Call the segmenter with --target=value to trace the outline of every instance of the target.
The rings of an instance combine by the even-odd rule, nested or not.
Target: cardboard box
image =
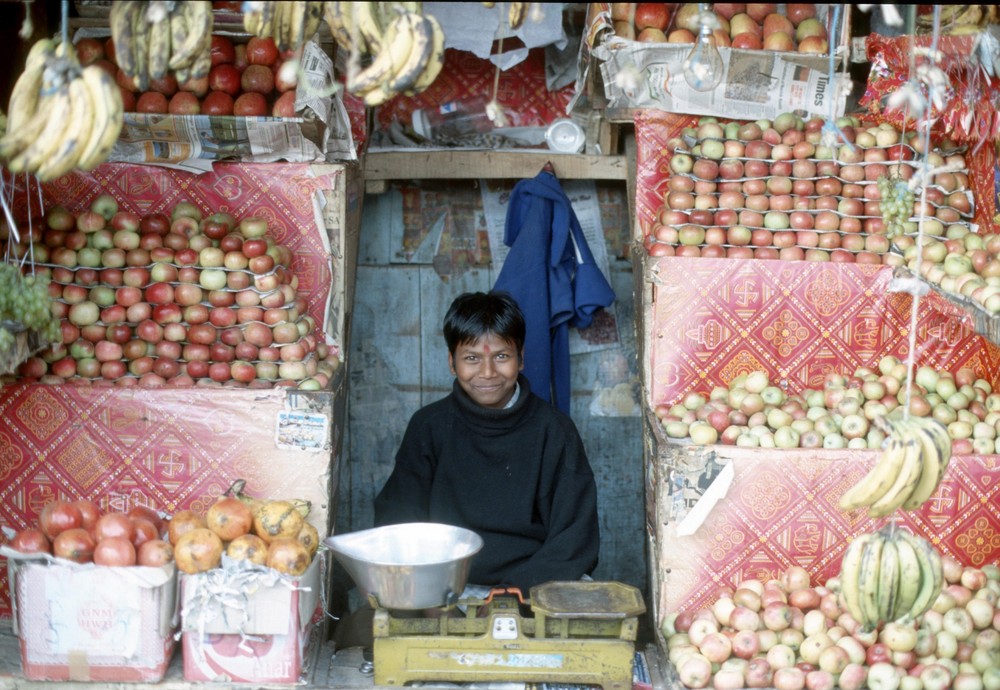
[[[181,577],[183,669],[185,679],[191,681],[274,683],[297,683],[305,669],[310,642],[322,636],[317,621],[323,617],[322,575],[324,559],[319,555],[301,577],[284,576],[272,570],[214,571]]]
[[[104,567],[91,564],[78,564],[55,558],[24,557],[4,547],[0,551],[8,560],[8,575],[14,591],[14,631],[19,637],[22,671],[27,680],[54,681],[156,682],[163,678],[175,647],[174,633],[177,623],[177,572],[173,564],[160,568],[138,567]]]

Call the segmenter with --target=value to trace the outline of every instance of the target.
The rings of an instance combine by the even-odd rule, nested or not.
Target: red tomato
[[[142,566],[157,567],[167,564],[173,560],[173,547],[166,541],[157,539],[146,542],[139,547],[137,555],[137,563]]]
[[[71,528],[58,534],[53,541],[52,547],[54,556],[74,561],[80,563],[86,563],[91,561],[96,543],[94,539],[88,531],[82,528]]]
[[[235,49],[231,40],[224,36],[213,35],[211,41],[211,65],[214,66],[220,64],[232,64],[235,60]]]
[[[241,94],[236,100],[234,104],[234,115],[241,116],[266,116],[268,113],[268,104],[263,94],[253,92]]]
[[[98,565],[118,567],[136,565],[136,550],[130,540],[125,537],[119,536],[106,538],[98,542],[93,551],[93,562]]]
[[[32,527],[28,527],[17,532],[9,544],[12,549],[22,553],[51,553],[52,549],[50,541],[40,529]]]
[[[123,537],[131,542],[135,536],[135,526],[131,518],[123,513],[107,513],[98,520],[94,528],[94,535],[98,542],[111,537]]]
[[[270,66],[278,59],[278,51],[274,40],[270,37],[265,38],[253,37],[247,43],[246,51],[248,64],[253,64]]]
[[[202,114],[216,116],[225,116],[233,114],[233,106],[234,100],[228,93],[221,91],[212,91],[202,100],[201,107]]]
[[[226,93],[231,96],[235,97],[239,94],[241,87],[241,75],[239,70],[232,64],[220,64],[211,68],[208,77],[208,86],[211,91],[221,91]]]
[[[274,89],[274,74],[270,68],[266,66],[257,64],[250,64],[243,72],[241,76],[241,87],[244,93],[251,92],[260,93],[266,95],[271,93]]]
[[[152,113],[165,114],[168,110],[168,101],[165,95],[161,93],[153,91],[148,91],[141,94],[137,100],[136,105],[136,112],[143,113]]]
[[[54,539],[61,532],[70,529],[83,527],[83,517],[79,508],[66,501],[56,500],[48,503],[43,507],[39,520],[39,524],[43,533],[50,539]]]
[[[96,502],[89,500],[81,499],[73,502],[73,505],[80,511],[82,518],[82,527],[89,530],[94,526],[102,514],[102,511]]]

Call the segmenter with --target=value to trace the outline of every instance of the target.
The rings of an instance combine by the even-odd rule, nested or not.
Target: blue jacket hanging
[[[493,289],[509,292],[524,312],[526,324],[525,360],[524,373],[536,394],[548,401],[554,401],[558,408],[568,414],[570,405],[569,325],[580,328],[589,326],[596,311],[613,303],[614,292],[594,260],[575,213],[557,178],[549,171],[543,171],[534,178],[519,181],[512,191],[507,210],[504,242],[510,249]]]

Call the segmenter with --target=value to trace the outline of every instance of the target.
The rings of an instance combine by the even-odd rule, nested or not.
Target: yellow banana
[[[69,81],[70,118],[64,122],[63,132],[52,154],[40,162],[35,173],[41,182],[45,182],[58,178],[74,169],[80,157],[83,146],[93,128],[93,108],[88,90],[82,77],[78,76]]]
[[[385,36],[385,49],[378,53],[370,65],[356,74],[348,75],[347,88],[350,93],[362,96],[388,82],[398,67],[402,65],[409,55],[414,34],[409,29],[409,22],[408,15],[400,14],[388,26]]]
[[[157,21],[152,22],[149,31],[149,75],[151,79],[162,79],[167,73],[169,60],[171,52],[171,33],[169,15]]]
[[[950,439],[944,425],[934,419],[911,417],[908,421],[912,426],[914,435],[919,438],[922,445],[922,457],[923,467],[920,479],[910,496],[903,505],[904,510],[917,510],[936,490],[942,479],[950,458]],[[948,448],[944,449],[944,441],[946,441]]]
[[[84,68],[81,76],[90,93],[93,110],[93,128],[82,150],[79,162],[80,170],[89,171],[108,159],[123,126],[123,105],[119,88],[110,75],[103,69],[95,65],[91,65]]]
[[[132,13],[133,47],[135,58],[135,73],[128,75],[133,78],[135,86],[141,91],[148,91],[150,75],[149,70],[150,26],[145,17],[145,7],[143,6]]]
[[[434,82],[444,66],[445,50],[445,35],[439,23],[433,15],[427,15],[426,18],[432,25],[433,38],[431,54],[422,71],[408,93],[410,95],[423,92]]]
[[[403,15],[408,19],[409,31],[412,35],[410,52],[402,64],[394,72],[387,85],[389,91],[396,93],[406,90],[413,86],[427,64],[433,51],[434,31],[433,25],[427,18],[415,13],[407,13]]]
[[[8,168],[13,172],[35,172],[42,162],[53,154],[60,141],[60,135],[64,130],[71,115],[71,103],[68,83],[63,83],[57,87],[52,94],[42,99],[36,117],[45,123],[38,134],[27,147],[9,161]]]
[[[170,69],[177,69],[181,67],[191,67],[197,59],[199,47],[203,45],[206,38],[210,41],[213,28],[213,18],[210,0],[186,0],[175,11],[183,10],[188,32],[181,42],[173,47],[169,63]]]
[[[46,57],[54,54],[54,43],[49,39],[41,39],[35,43],[29,51],[26,61],[24,71],[15,83],[11,93],[7,111],[7,133],[17,133],[36,111],[43,83],[44,69]]]
[[[350,5],[352,12],[351,22],[357,29],[365,44],[363,50],[361,45],[358,49],[376,56],[381,53],[383,46],[388,46],[392,44],[385,40],[382,29],[379,25],[374,13],[374,2],[352,2]]]
[[[508,23],[511,29],[515,30],[519,28],[523,22],[525,17],[527,14],[527,10],[530,3],[522,2],[510,2],[508,10]]]
[[[298,48],[303,42],[303,37],[305,26],[305,17],[307,5],[306,0],[296,0],[293,2],[285,3],[286,11],[288,15],[287,32],[278,45],[280,51],[292,50]]]
[[[335,41],[340,48],[346,51],[351,51],[353,43],[351,37],[352,31],[350,21],[352,13],[349,7],[345,10],[342,2],[335,0],[327,0],[323,5],[323,16]]]
[[[902,442],[905,450],[903,462],[895,479],[888,491],[869,506],[868,513],[870,517],[883,517],[890,514],[901,506],[912,493],[920,478],[923,466],[922,455],[922,444],[910,434],[904,434]]]
[[[303,33],[303,42],[311,40],[318,32],[323,20],[324,2],[314,1],[308,1],[307,4]]]
[[[259,7],[260,3],[246,3],[250,6],[243,13],[243,25],[246,32],[254,36],[259,36],[262,23],[262,11]]]
[[[134,29],[132,13],[136,10],[137,3],[133,0],[123,0],[125,1],[112,3],[109,19],[115,51],[115,56],[118,66],[126,75],[133,76],[136,72],[136,67],[134,47]]]
[[[907,449],[897,434],[891,433],[887,441],[887,447],[880,455],[874,467],[860,480],[843,494],[838,503],[841,510],[848,511],[871,505],[885,494],[893,484],[898,476],[905,460]]]

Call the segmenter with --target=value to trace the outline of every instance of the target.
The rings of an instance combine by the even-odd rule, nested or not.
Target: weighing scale
[[[554,581],[532,587],[527,601],[519,590],[510,588],[493,589],[485,599],[461,598],[472,557],[482,548],[482,539],[470,530],[433,523],[407,523],[328,537],[324,542],[366,595],[373,609],[373,673],[376,686],[401,686],[414,681],[549,683],[599,685],[605,690],[631,690],[639,616],[646,611],[639,589],[618,582]]]
[[[376,685],[398,686],[414,681],[446,681],[451,682],[494,681],[599,685],[605,690],[629,690],[632,686],[633,664],[639,616],[646,610],[638,589],[618,582],[573,581],[548,583],[531,588],[530,601],[525,601],[518,589],[493,590],[485,600],[460,600],[466,612],[460,617],[452,617],[456,607],[443,608],[439,617],[400,617],[377,605],[374,617],[374,680]]]

